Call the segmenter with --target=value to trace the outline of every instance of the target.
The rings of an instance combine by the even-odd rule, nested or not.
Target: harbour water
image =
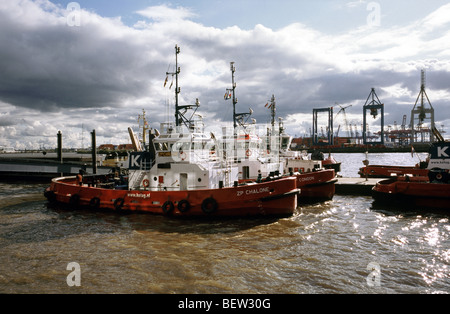
[[[196,219],[184,220],[145,214],[118,215],[114,213],[49,207],[42,194],[46,184],[0,183],[0,293],[25,294],[45,293],[93,293],[200,294],[327,294],[415,294],[450,293],[450,212],[400,211],[394,208],[373,208],[372,197],[336,195],[332,201],[309,205],[301,205],[291,218],[274,218],[209,220]],[[335,159],[343,162],[342,176],[356,177],[365,154],[334,154]],[[411,166],[419,161],[406,153],[400,154],[370,154],[370,164],[394,163]],[[70,281],[74,270],[79,271],[77,284]]]

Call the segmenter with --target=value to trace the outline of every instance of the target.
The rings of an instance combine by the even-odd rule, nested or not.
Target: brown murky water
[[[183,220],[144,214],[119,215],[114,213],[49,208],[42,194],[46,184],[0,184],[0,293],[211,293],[218,294],[269,293],[273,294],[326,293],[450,293],[450,214],[441,212],[401,212],[391,208],[373,208],[371,197],[337,196],[330,202],[299,207],[294,216],[287,218],[231,219],[223,220]],[[79,286],[69,286],[74,268],[67,268],[72,261],[79,265]]]

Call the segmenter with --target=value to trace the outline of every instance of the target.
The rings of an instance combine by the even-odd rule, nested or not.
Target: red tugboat
[[[297,207],[297,197],[298,191],[295,177],[284,177],[259,183],[250,182],[245,184],[238,184],[238,167],[233,164],[226,164],[221,158],[211,154],[211,149],[214,145],[214,141],[195,126],[187,132],[183,126],[175,127],[169,123],[164,123],[159,137],[154,138],[147,151],[130,153],[128,182],[125,186],[112,176],[106,175],[96,175],[84,176],[80,182],[76,177],[58,178],[53,179],[49,188],[44,193],[50,202],[57,202],[78,207],[82,206],[94,209],[108,209],[118,211],[135,211],[178,216],[243,216],[266,215],[291,215]]]
[[[97,181],[94,186],[83,183],[80,187],[75,177],[53,179],[50,187],[44,192],[50,202],[57,202],[78,207],[83,206],[95,209],[108,209],[116,211],[131,211],[180,216],[239,216],[276,215],[287,216],[292,215],[297,206],[297,198],[298,190],[296,186],[295,178],[289,177],[270,182],[230,187],[207,189],[177,190],[154,190],[147,188],[126,190],[101,187],[108,184],[105,177],[93,176],[89,179]],[[149,184],[143,179],[143,185]]]
[[[414,166],[399,166],[377,165],[369,165],[367,159],[364,162],[365,166],[359,169],[358,175],[363,178],[389,178],[393,176],[399,176],[403,175],[414,176],[428,176],[429,170],[429,161],[431,157],[430,154],[426,161],[421,161]],[[444,138],[436,128],[432,128],[432,132],[440,143],[445,142]],[[412,146],[412,157],[414,150]]]
[[[225,100],[232,99],[233,108],[234,133],[223,137],[224,143],[232,142],[232,138],[236,138],[236,160],[239,167],[240,182],[255,180],[260,181],[286,176],[294,176],[297,180],[297,187],[302,191],[298,198],[299,203],[312,203],[331,200],[335,195],[336,172],[333,167],[325,169],[321,160],[311,160],[297,152],[290,151],[292,137],[285,133],[282,119],[279,117],[279,127],[275,125],[276,108],[275,95],[266,105],[271,111],[271,127],[267,128],[265,136],[258,136],[255,131],[255,124],[245,124],[253,110],[248,113],[236,113],[236,84],[234,78],[235,66],[231,61],[232,83],[232,88],[226,90]]]
[[[373,197],[376,203],[382,204],[399,205],[418,208],[427,208],[450,209],[450,142],[440,141],[432,144],[430,150],[430,159],[428,163],[427,175],[423,176],[408,176],[408,175],[393,177],[389,179],[381,181],[373,188]]]
[[[361,178],[389,178],[393,176],[405,175],[418,176],[427,176],[429,171],[428,169],[423,167],[421,162],[420,164],[412,167],[408,166],[397,166],[375,165],[368,165],[364,167],[360,168],[358,173]]]
[[[129,173],[127,183],[119,182],[113,176],[105,175],[101,176],[97,175],[85,176],[80,180],[75,177],[59,178],[53,179],[49,188],[44,193],[49,201],[72,205],[76,208],[83,206],[95,209],[108,209],[118,211],[135,211],[178,216],[222,216],[291,215],[297,207],[297,196],[299,192],[295,177],[281,177],[270,179],[260,183],[250,182],[239,184],[238,167],[234,161],[229,159],[216,143],[214,136],[204,133],[202,121],[184,117],[187,110],[196,108],[200,105],[178,106],[178,81],[179,67],[176,61],[175,73],[168,73],[176,76],[176,118],[175,125],[171,123],[161,123],[161,132],[151,129],[150,136],[151,140],[145,151],[129,153]],[[176,57],[181,51],[176,45]]]
[[[331,168],[324,168],[323,161],[319,160],[313,160],[309,159],[305,156],[297,155],[290,156],[291,151],[287,150],[282,154],[284,161],[284,165],[285,173],[293,176],[297,178],[297,187],[301,189],[302,193],[299,196],[299,203],[312,203],[330,200],[332,200],[335,194],[335,184],[337,181],[335,169]]]
[[[328,167],[324,165],[325,159],[317,159],[316,161],[311,153],[311,159],[296,152],[290,150],[292,139],[293,138],[284,132],[284,127],[280,119],[280,125],[279,129],[281,146],[280,151],[281,159],[284,165],[284,173],[287,175],[294,175],[297,179],[297,187],[303,192],[299,196],[299,203],[314,203],[324,201],[332,200],[335,194],[335,184],[337,181],[336,174],[340,169],[340,163],[335,163],[335,167]]]

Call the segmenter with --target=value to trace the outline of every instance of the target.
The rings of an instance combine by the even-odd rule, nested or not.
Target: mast
[[[230,68],[232,75],[232,89],[228,88],[226,89],[226,93],[224,99],[227,100],[231,98],[232,98],[233,108],[233,126],[235,130],[237,127],[237,121],[236,108],[237,100],[235,92],[236,86],[234,75],[234,74],[236,70],[234,64],[234,62],[230,62]]]
[[[236,131],[238,124],[242,126],[244,126],[245,121],[244,123],[243,119],[244,117],[248,117],[253,113],[252,109],[247,113],[236,113],[236,105],[238,102],[235,91],[236,89],[236,85],[234,75],[236,69],[234,65],[234,62],[230,62],[230,68],[232,75],[232,88],[230,89],[231,88],[226,89],[226,93],[224,99],[227,100],[231,98],[232,98],[233,106],[233,121],[234,133],[236,136]]]
[[[271,119],[272,131],[274,130],[275,126],[276,107],[275,97],[276,96],[272,95],[271,102],[271,104],[269,108],[271,109]]]
[[[145,109],[142,110],[143,113],[138,116],[138,121],[140,128],[141,126],[141,120],[142,122],[142,141],[141,139],[144,149],[146,146],[146,138],[147,130],[149,129],[145,114],[146,114]]]
[[[169,75],[175,76],[175,124],[177,128],[183,124],[189,129],[193,129],[192,119],[196,111],[200,105],[200,104],[197,98],[194,105],[187,105],[179,106],[179,99],[180,89],[178,81],[178,75],[180,74],[181,70],[178,64],[178,54],[180,54],[180,48],[177,44],[175,47],[175,72],[166,72],[166,80],[164,86],[166,85]],[[188,109],[193,109],[191,108],[195,107],[194,112],[189,119],[184,116]],[[171,84],[169,88],[173,85]]]
[[[180,67],[178,67],[178,54],[180,53],[180,49],[176,44],[175,49],[175,72],[166,72],[167,77],[164,86],[167,83],[168,75],[172,75],[172,78],[175,74],[175,120],[176,126],[180,125],[179,115],[179,111],[178,96],[180,92],[180,89],[178,85],[178,75],[180,72]]]

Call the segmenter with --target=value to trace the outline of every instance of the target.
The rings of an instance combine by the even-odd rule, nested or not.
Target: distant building
[[[122,145],[118,145],[117,150],[128,150],[126,151],[134,150],[133,145],[131,144],[120,144]]]
[[[134,150],[132,144],[122,144],[118,145],[108,144],[103,144],[98,147],[99,150],[119,151],[128,150],[126,151]]]
[[[0,153],[11,153],[15,152],[15,149],[11,147],[4,147],[0,146]]]
[[[103,144],[99,146],[98,149],[101,150],[107,150],[112,151],[116,150],[116,147],[118,147],[112,144]]]
[[[305,148],[311,146],[311,138],[294,138],[291,143],[291,149],[294,150],[300,150]]]

